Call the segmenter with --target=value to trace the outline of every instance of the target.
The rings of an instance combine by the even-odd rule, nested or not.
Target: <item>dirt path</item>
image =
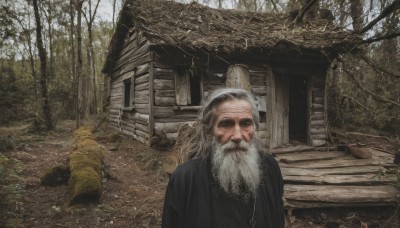
[[[48,168],[60,164],[65,163],[69,153],[73,150],[72,131],[75,123],[66,121],[63,126],[47,135],[39,137],[28,146],[7,154],[11,159],[15,158],[22,162],[13,164],[8,160],[10,168],[21,170],[18,178],[7,183],[19,189],[8,192],[7,197],[11,199],[3,208],[7,209],[6,218],[0,227],[160,227],[163,197],[167,178],[163,175],[160,152],[154,151],[150,148],[129,138],[122,137],[113,143],[107,143],[105,139],[108,132],[103,132],[103,136],[98,141],[106,148],[105,165],[106,178],[103,178],[104,190],[99,204],[88,205],[83,207],[69,206],[69,198],[66,185],[55,187],[46,187],[40,186],[40,178]]]

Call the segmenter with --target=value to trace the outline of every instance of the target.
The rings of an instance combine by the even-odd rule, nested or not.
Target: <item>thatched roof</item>
[[[204,52],[213,53],[217,52],[222,53],[241,52],[249,50],[266,50],[271,49],[283,42],[299,49],[328,50],[343,51],[349,48],[359,41],[358,37],[349,32],[335,28],[330,21],[322,19],[315,19],[306,23],[293,25],[293,18],[285,14],[270,14],[217,9],[210,8],[197,3],[183,4],[170,1],[154,0],[127,0],[120,14],[116,30],[111,42],[104,71],[112,65],[121,50],[125,36],[129,29],[134,26],[142,31],[144,35],[150,40],[153,46],[175,46],[181,49],[200,50]]]

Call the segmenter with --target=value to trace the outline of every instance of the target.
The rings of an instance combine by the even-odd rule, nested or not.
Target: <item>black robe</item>
[[[213,179],[211,175],[210,166],[210,161],[197,158],[188,161],[178,167],[172,175],[169,181],[165,197],[162,221],[162,228],[221,228],[226,227],[233,228],[232,224],[217,227],[215,223],[215,206],[212,201],[219,198],[211,196]],[[249,214],[254,214],[255,228],[279,228],[284,227],[284,213],[282,197],[283,193],[283,181],[280,169],[274,158],[270,155],[263,155],[261,160],[262,174],[262,179],[255,202],[254,207]],[[244,228],[242,223],[237,222],[237,227]],[[242,218],[231,218],[234,220]],[[251,227],[249,222],[247,227]],[[243,207],[242,209],[237,211],[243,211]]]

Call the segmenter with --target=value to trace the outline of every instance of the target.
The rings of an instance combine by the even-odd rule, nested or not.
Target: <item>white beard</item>
[[[229,193],[235,196],[239,196],[248,193],[255,196],[260,182],[261,173],[259,165],[260,161],[260,156],[254,144],[255,143],[246,143],[245,141],[241,141],[241,143],[237,144],[231,141],[222,145],[214,139],[213,144],[214,153],[212,156],[212,171],[213,175],[219,183],[221,188],[227,193]]]

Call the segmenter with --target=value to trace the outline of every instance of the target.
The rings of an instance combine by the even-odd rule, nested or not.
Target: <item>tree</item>
[[[88,38],[88,53],[89,73],[90,77],[91,75],[92,80],[91,89],[92,95],[90,101],[91,105],[91,113],[97,113],[98,111],[97,94],[97,77],[95,63],[95,55],[93,47],[93,24],[97,11],[100,1],[101,0],[97,0],[97,2],[93,11],[92,13],[92,1],[90,0],[88,2],[88,14],[85,13],[84,16],[87,24]]]
[[[50,103],[48,94],[47,71],[47,62],[46,51],[43,44],[42,35],[42,26],[40,17],[38,4],[37,0],[32,1],[33,5],[36,24],[36,41],[39,54],[40,62],[40,81],[42,101],[42,108],[47,129],[49,130],[53,129],[53,125],[51,111]]]

